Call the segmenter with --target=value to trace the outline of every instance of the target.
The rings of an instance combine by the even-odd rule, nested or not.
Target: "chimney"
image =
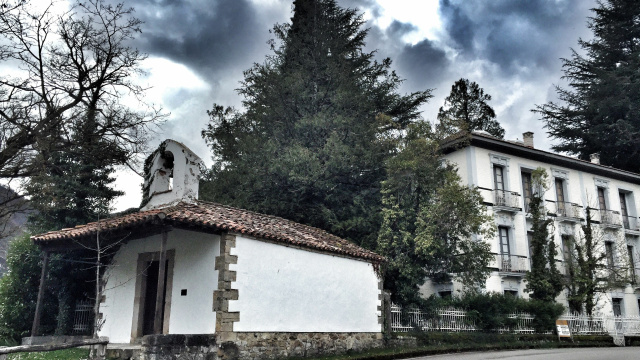
[[[534,148],[533,137],[534,133],[532,132],[526,132],[524,133],[523,134],[523,138],[524,146],[532,148]]]
[[[173,205],[181,201],[192,203],[198,199],[198,194],[200,167],[203,163],[200,158],[184,145],[173,140],[168,139],[163,142],[145,163],[145,181],[143,187],[143,206],[141,210],[146,210]]]
[[[598,153],[594,153],[590,155],[591,164],[592,163],[597,164],[600,164],[600,154]]]

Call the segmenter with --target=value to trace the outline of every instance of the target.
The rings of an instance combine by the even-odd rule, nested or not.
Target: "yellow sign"
[[[566,320],[556,320],[556,325],[558,336],[559,338],[566,337],[571,337],[571,333],[569,327],[568,321]]]

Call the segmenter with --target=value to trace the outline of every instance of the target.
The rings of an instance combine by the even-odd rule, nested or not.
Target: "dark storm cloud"
[[[142,34],[138,37],[136,45],[142,50],[153,56],[164,57],[185,65],[205,78],[215,79],[219,73],[225,72],[241,63],[248,67],[252,62],[261,60],[268,48],[266,41],[270,36],[268,31],[274,23],[257,14],[257,7],[246,0],[197,1],[175,0],[170,1],[134,0],[126,3],[136,9],[136,16],[145,22]]]
[[[457,0],[440,0],[440,10],[447,33],[454,42],[454,46],[468,59],[483,58],[501,66],[507,71],[512,71],[514,67],[525,67],[546,68],[556,66],[559,53],[558,45],[563,44],[562,52],[566,53],[565,40],[577,41],[575,31],[577,22],[584,24],[588,15],[588,8],[594,5],[590,1],[578,0],[529,0],[525,1],[501,0],[486,2],[477,2]]]
[[[424,90],[435,86],[440,83],[445,74],[445,70],[450,65],[443,50],[438,48],[427,38],[414,45],[406,44],[396,58],[397,67],[400,73],[406,74],[406,83],[404,88],[408,91],[413,91]]]
[[[366,40],[366,51],[376,51],[375,56],[378,61],[388,57],[392,60],[392,67],[404,81],[401,91],[410,92],[417,91],[435,87],[442,78],[449,64],[445,51],[426,38],[415,44],[406,44],[402,37],[418,29],[414,25],[395,20],[384,31],[371,23],[366,25],[369,29],[369,34]]]

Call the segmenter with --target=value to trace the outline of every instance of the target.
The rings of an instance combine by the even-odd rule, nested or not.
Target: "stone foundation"
[[[217,335],[150,335],[143,337],[141,346],[136,349],[121,348],[117,349],[107,349],[106,358],[110,360],[230,360],[277,359],[289,357],[308,357],[322,355],[344,354],[349,351],[359,351],[381,347],[385,344],[381,333],[290,333],[244,332],[242,333],[225,333],[224,339]]]
[[[148,335],[143,337],[142,342],[142,360],[217,360],[217,353],[218,349],[215,335],[183,335],[178,334],[174,335]]]
[[[232,360],[236,352],[238,359],[244,360],[253,359],[272,359],[288,357],[304,357],[322,355],[344,354],[348,351],[360,351],[373,348],[378,348],[384,345],[382,333],[291,333],[241,332],[226,335],[226,341],[220,344],[220,348],[218,352],[220,359]],[[232,352],[223,349],[223,344]]]

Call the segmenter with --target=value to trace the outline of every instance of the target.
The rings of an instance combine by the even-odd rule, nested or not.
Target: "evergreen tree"
[[[554,150],[577,155],[582,159],[588,160],[590,154],[599,152],[602,163],[618,168],[636,172],[640,172],[640,144],[637,140],[640,133],[640,62],[640,27],[637,22],[640,15],[640,3],[636,0],[606,0],[598,2],[598,8],[592,9],[594,16],[589,19],[588,25],[594,36],[592,40],[579,40],[579,46],[584,50],[585,56],[573,50],[571,58],[563,59],[564,78],[568,79],[569,89],[556,87],[560,103],[551,102],[538,106],[535,111],[541,115],[551,136],[559,141]]]
[[[25,189],[31,197],[31,205],[35,211],[29,216],[30,226],[34,233],[61,229],[91,222],[105,217],[109,214],[110,206],[114,199],[124,193],[111,188],[115,178],[112,176],[116,166],[126,163],[126,153],[113,144],[100,137],[93,122],[87,116],[76,123],[72,130],[61,136],[52,136],[47,143],[40,143],[39,170],[28,182]],[[69,142],[63,139],[71,137]]]
[[[429,278],[436,282],[452,281],[451,274],[464,285],[467,291],[474,291],[484,286],[489,273],[488,265],[493,257],[488,243],[481,238],[492,238],[494,234],[493,219],[487,215],[479,191],[462,185],[454,167],[442,163],[437,143],[427,122],[409,125],[406,136],[400,138],[400,152],[386,161],[389,176],[383,183],[383,217],[378,239],[378,252],[388,258],[385,275],[385,289],[391,290],[392,302],[404,305],[420,303],[418,287]]]
[[[202,182],[201,197],[207,199],[284,217],[296,221],[319,227],[368,247],[374,247],[380,219],[380,184],[385,176],[384,161],[394,149],[394,144],[384,140],[388,133],[402,129],[419,117],[419,107],[431,97],[429,90],[400,96],[396,91],[401,81],[390,69],[391,60],[387,59],[380,63],[373,59],[373,53],[363,52],[367,30],[361,29],[364,21],[354,10],[339,8],[334,0],[295,0],[292,24],[276,25],[273,31],[279,43],[272,42],[273,54],[247,71],[239,92],[244,98],[244,112],[216,105],[209,113],[211,120],[202,134],[212,150],[216,163]]]
[[[439,123],[438,129],[443,138],[458,131],[468,131],[483,130],[496,137],[503,138],[505,131],[495,119],[496,115],[493,109],[488,103],[491,99],[490,95],[485,93],[483,89],[475,82],[471,82],[467,79],[462,78],[455,82],[451,89],[450,95],[445,100],[444,106],[439,109],[438,116]]]
[[[549,234],[549,228],[553,221],[547,218],[544,203],[544,194],[547,189],[548,175],[544,169],[539,168],[531,173],[533,190],[529,204],[528,212],[531,216],[532,227],[531,228],[532,234],[530,246],[532,250],[531,257],[531,270],[526,274],[527,286],[525,291],[532,293],[530,298],[548,302],[553,302],[563,289],[563,281],[562,276],[557,267],[555,259],[557,252],[555,243],[553,239]]]

